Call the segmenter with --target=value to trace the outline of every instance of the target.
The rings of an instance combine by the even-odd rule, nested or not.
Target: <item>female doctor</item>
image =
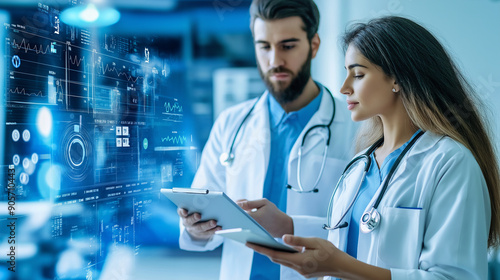
[[[307,277],[328,276],[345,279],[487,279],[487,248],[499,245],[500,230],[499,211],[500,207],[498,166],[491,141],[471,97],[471,89],[439,42],[426,29],[412,21],[399,17],[383,17],[364,24],[355,25],[344,35],[345,65],[348,73],[340,92],[346,95],[348,108],[354,121],[366,120],[358,139],[359,147],[365,148],[347,169],[334,192],[329,210],[328,241],[317,238],[307,238],[285,235],[284,242],[302,249],[300,253],[282,253],[251,244],[246,245],[269,257],[273,261],[292,268]]]

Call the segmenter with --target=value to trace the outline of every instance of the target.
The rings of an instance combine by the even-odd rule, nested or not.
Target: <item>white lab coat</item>
[[[426,132],[415,144],[403,159],[394,175],[378,208],[381,215],[381,225],[372,232],[367,234],[360,232],[359,237],[357,258],[364,262],[391,270],[392,280],[405,279],[487,279],[487,241],[489,232],[491,213],[489,196],[485,180],[479,167],[471,152],[462,145],[448,137]],[[335,225],[354,195],[362,174],[362,163],[339,187],[334,199],[331,223]],[[348,228],[330,231],[327,239],[341,250],[346,251]],[[380,187],[366,210],[372,206],[377,198],[381,188]],[[343,221],[349,221],[352,213],[348,213]]]
[[[226,168],[219,163],[219,156],[224,152],[228,152],[235,132],[255,100],[248,101],[230,108],[222,113],[215,123],[202,154],[200,166],[192,184],[192,188],[207,188],[227,193],[233,200],[242,199],[256,200],[263,197],[263,187],[270,155],[270,130],[268,104],[268,95],[266,91],[256,105],[251,115],[245,122],[238,135],[233,149],[235,156],[232,166]],[[327,232],[321,228],[326,221],[328,201],[336,182],[353,153],[351,148],[356,126],[350,121],[350,115],[343,101],[336,99],[336,114],[331,128],[332,135],[325,168],[318,187],[319,192],[302,194],[287,189],[287,208],[286,213],[292,217],[294,225],[294,233],[299,236],[313,236],[327,238]],[[223,247],[220,280],[233,279],[243,280],[249,279],[252,261],[254,252],[243,244],[225,239]],[[315,129],[308,134],[303,150],[301,178],[305,189],[310,190],[318,175],[322,161],[327,129]],[[317,124],[328,124],[331,118],[333,109],[332,100],[328,91],[324,89],[320,106],[298,138],[291,151],[288,166],[288,183],[298,189],[297,180],[298,149],[306,129]],[[194,242],[181,225],[180,245],[181,249],[200,251],[213,250],[222,244],[223,238],[215,235],[209,242]],[[281,267],[281,279],[303,279],[300,275],[293,270]]]

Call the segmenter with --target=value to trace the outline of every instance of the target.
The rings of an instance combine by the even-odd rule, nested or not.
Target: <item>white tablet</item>
[[[281,251],[297,253],[298,251],[291,247],[280,243],[270,236],[270,238],[256,234],[251,231],[247,229],[236,228],[234,229],[229,229],[217,231],[215,233],[216,235],[220,235],[242,243],[250,242],[253,243],[276,250]]]
[[[203,189],[179,188],[168,189],[162,188],[161,193],[171,200],[177,207],[186,209],[189,214],[194,213],[201,213],[201,221],[216,220],[218,226],[221,226],[223,230],[230,229],[237,229],[248,230],[247,236],[258,237],[258,239],[252,238],[256,241],[261,240],[266,240],[269,245],[265,245],[261,242],[248,241],[270,247],[274,243],[278,249],[283,246],[295,251],[294,249],[278,242],[259,224],[249,215],[223,192],[211,191]],[[241,233],[236,234],[241,236]]]

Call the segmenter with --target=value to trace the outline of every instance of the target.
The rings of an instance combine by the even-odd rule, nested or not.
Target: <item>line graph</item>
[[[98,60],[95,64],[96,74],[100,75],[104,75],[110,73],[110,72],[115,73],[118,78],[122,78],[123,75],[128,82],[137,83],[138,79],[144,80],[144,77],[142,76],[133,77],[133,76],[127,73],[129,71],[122,71],[118,70],[115,63],[106,63],[104,66],[104,62],[102,60]]]
[[[90,65],[90,64],[86,62],[86,56],[78,57],[78,55],[74,55],[74,57],[70,54],[68,57],[71,65],[74,65],[79,68],[83,61],[83,67],[87,69]]]
[[[62,103],[65,92],[65,79],[59,74],[54,71],[50,70],[51,74],[45,76],[32,73],[28,73],[11,71],[10,74],[5,91],[8,102],[25,103],[35,102],[38,104],[54,105],[58,103]]]
[[[78,55],[75,55],[73,59],[71,55],[69,55],[69,59],[71,64],[78,66],[80,65],[83,60],[85,60],[85,57],[79,58],[78,59]]]
[[[19,89],[19,87],[16,87],[14,90],[10,89],[9,90],[9,94],[17,94],[21,95],[34,96],[45,97],[48,95],[44,95],[42,91],[34,92],[26,92],[26,89],[24,88]]]
[[[184,114],[184,110],[183,107],[180,102],[179,103],[177,98],[175,98],[167,97],[167,99],[163,104],[163,108],[161,112],[163,116],[163,120],[171,122],[177,122],[179,123],[183,121]]]
[[[167,137],[163,137],[161,138],[161,142],[164,143],[179,144],[184,145],[188,141],[186,136],[167,136]]]
[[[179,114],[183,113],[183,108],[178,102],[174,102],[172,105],[170,102],[165,102],[164,105],[165,112],[163,113],[175,113]]]
[[[10,93],[8,94],[14,94],[30,96],[46,97],[48,96],[47,94],[40,90],[36,90],[32,91],[27,89],[23,87],[16,87],[15,89],[9,88],[8,92]],[[59,100],[63,99],[62,98],[63,92],[63,85],[61,81],[62,80],[56,80],[55,87],[55,91],[53,91]],[[48,76],[51,77],[53,76]]]
[[[28,51],[32,51],[36,53],[37,54],[45,54],[50,51],[49,50],[51,47],[51,45],[48,45],[44,47],[43,44],[36,44],[33,46],[31,46],[31,44],[26,42],[26,39],[22,39],[20,43],[18,43],[17,44],[16,39],[14,39],[11,44],[13,48],[17,48],[19,50],[23,49],[26,54]],[[44,49],[45,47],[45,51]]]

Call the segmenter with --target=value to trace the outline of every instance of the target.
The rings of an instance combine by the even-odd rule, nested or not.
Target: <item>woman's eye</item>
[[[365,76],[361,74],[359,75],[354,75],[354,78],[356,79],[360,79]]]

